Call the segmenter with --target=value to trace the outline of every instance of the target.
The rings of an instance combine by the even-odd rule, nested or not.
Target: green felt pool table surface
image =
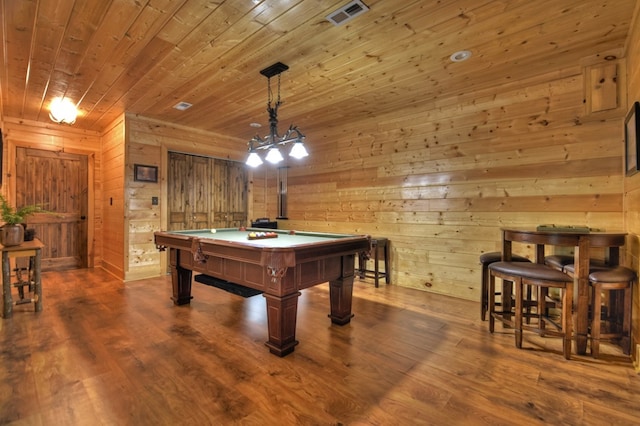
[[[209,229],[176,231],[170,232],[179,235],[208,239],[223,240],[221,241],[244,243],[258,247],[274,247],[283,248],[324,242],[352,237],[354,235],[342,234],[334,234],[315,232],[302,231],[278,230],[258,228],[246,228],[246,230],[241,230],[237,228],[221,228],[214,231]],[[253,232],[255,233],[264,232],[268,232],[277,234],[277,238],[249,239],[249,234]]]

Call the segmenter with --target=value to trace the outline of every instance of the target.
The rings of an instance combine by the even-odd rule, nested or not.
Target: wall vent
[[[337,10],[328,15],[326,19],[331,22],[336,26],[339,26],[364,13],[370,9],[360,0],[354,0]]]
[[[178,110],[183,111],[192,107],[192,104],[182,101],[172,107]]]

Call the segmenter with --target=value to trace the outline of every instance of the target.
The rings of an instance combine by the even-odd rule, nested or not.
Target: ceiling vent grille
[[[328,15],[326,19],[331,22],[336,26],[339,26],[368,11],[369,9],[361,0],[355,0]]]
[[[180,102],[172,107],[176,109],[182,111],[189,109],[191,106],[192,108],[192,104],[182,101],[184,102]]]

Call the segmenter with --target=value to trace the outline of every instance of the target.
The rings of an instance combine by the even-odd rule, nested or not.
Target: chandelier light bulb
[[[276,164],[284,160],[284,159],[278,148],[274,146],[268,150],[268,152],[265,158],[267,161],[273,164]]]
[[[255,152],[251,152],[246,162],[246,164],[250,166],[251,167],[257,167],[262,164],[263,164],[263,162],[259,155]]]
[[[301,159],[308,156],[308,153],[303,143],[301,142],[295,142],[293,145],[289,155],[294,158],[297,159]]]

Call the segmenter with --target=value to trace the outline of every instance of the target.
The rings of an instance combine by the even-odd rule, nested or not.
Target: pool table
[[[368,236],[251,228],[227,228],[214,230],[158,231],[154,233],[156,247],[161,250],[169,249],[169,262],[172,278],[174,305],[190,304],[192,272],[200,273],[262,291],[266,300],[268,324],[268,340],[266,344],[271,353],[282,357],[294,351],[297,341],[295,337],[298,298],[301,290],[325,282],[330,283],[330,316],[332,323],[342,325],[350,323],[351,313],[355,255],[370,248],[370,240]],[[250,232],[274,232],[277,238],[249,239]]]

